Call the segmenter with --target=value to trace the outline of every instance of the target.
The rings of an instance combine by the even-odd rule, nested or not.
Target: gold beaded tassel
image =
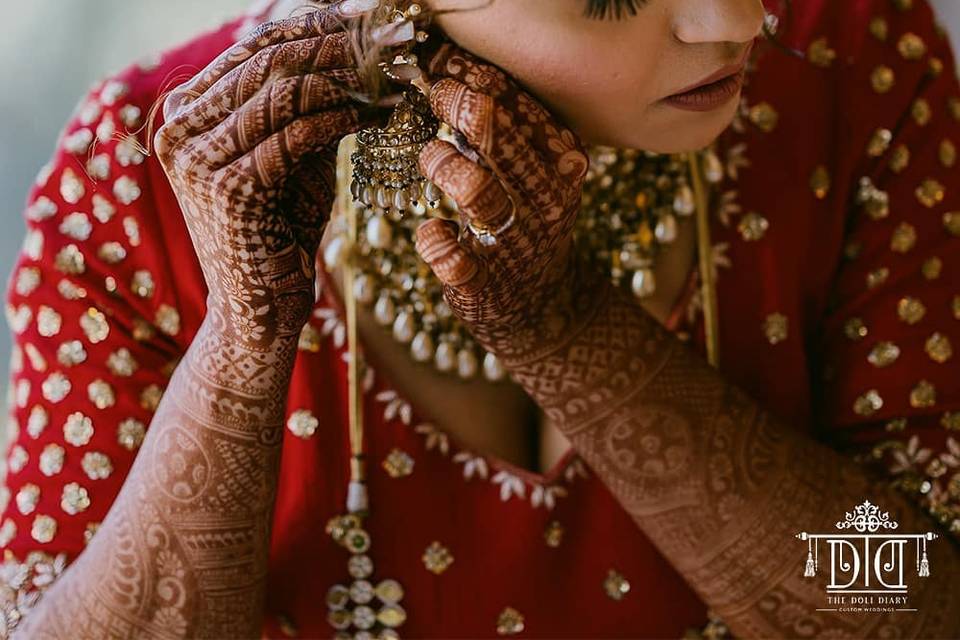
[[[716,368],[719,363],[718,312],[716,287],[712,262],[712,246],[710,234],[709,206],[704,179],[701,154],[695,152],[687,154],[694,194],[697,230],[697,243],[705,328],[705,339],[708,363]]]
[[[348,218],[348,257],[343,266],[343,294],[347,328],[349,405],[348,409],[351,452],[350,470],[351,474],[346,501],[346,513],[334,517],[327,523],[326,531],[339,544],[349,551],[348,572],[354,580],[350,585],[335,584],[327,592],[328,621],[337,631],[334,637],[340,640],[392,640],[400,637],[396,630],[406,620],[406,612],[399,604],[404,594],[402,587],[395,579],[384,579],[374,587],[370,580],[374,567],[368,552],[372,538],[363,525],[363,520],[368,514],[368,494],[366,486],[361,381],[364,365],[358,342],[357,310],[354,289],[356,263],[353,255],[357,239],[357,209],[350,204],[351,153],[356,143],[356,136],[345,137],[338,150],[337,173],[337,211]]]

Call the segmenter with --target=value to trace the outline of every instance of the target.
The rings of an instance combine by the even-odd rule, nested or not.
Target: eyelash
[[[590,19],[611,19],[620,20],[625,19],[627,15],[632,16],[636,15],[637,11],[647,4],[648,0],[587,0],[587,7],[583,15]]]

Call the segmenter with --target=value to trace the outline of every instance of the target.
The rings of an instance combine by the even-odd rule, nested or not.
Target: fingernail
[[[392,23],[378,27],[371,33],[372,38],[379,46],[388,46],[397,45],[412,40],[415,34],[414,24],[410,20],[405,20],[400,22]]]
[[[409,81],[420,77],[422,72],[417,66],[405,63],[391,65],[386,69],[385,73],[393,79],[399,81]]]
[[[361,14],[375,9],[379,6],[380,0],[343,0],[338,7],[339,12],[344,15],[353,16]]]

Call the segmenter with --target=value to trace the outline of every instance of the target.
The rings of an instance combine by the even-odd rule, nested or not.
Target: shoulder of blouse
[[[134,64],[95,84],[79,103],[60,134],[54,154],[32,184],[23,215],[27,231],[5,288],[5,310],[13,341],[8,380],[6,464],[0,494],[0,638],[6,637],[47,588],[91,539],[120,489],[172,373],[204,314],[205,288],[197,259],[175,197],[156,158],[147,153],[147,120],[166,89],[186,80],[260,21],[252,14],[231,21],[166,52]]]

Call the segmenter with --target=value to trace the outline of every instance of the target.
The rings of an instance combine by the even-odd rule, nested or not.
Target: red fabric
[[[960,349],[960,321],[954,297],[960,294],[960,239],[944,230],[943,213],[960,208],[955,171],[937,159],[942,139],[960,140],[960,123],[948,111],[947,98],[960,95],[949,44],[937,35],[930,8],[921,0],[909,11],[897,11],[888,0],[794,0],[794,19],[781,39],[803,52],[815,38],[826,37],[837,58],[826,69],[772,48],[763,53],[746,89],[744,116],[719,139],[722,157],[733,160],[743,148],[749,164],[721,185],[729,220],[718,215],[712,223],[718,278],[721,372],[794,426],[838,444],[877,442],[891,418],[909,417],[903,438],[917,434],[934,457],[951,446],[940,419],[960,409],[958,355],[937,363],[924,350],[935,331]],[[29,194],[28,237],[7,286],[7,309],[17,347],[11,372],[13,433],[7,456],[9,501],[0,520],[0,541],[9,558],[22,559],[32,550],[76,556],[84,546],[84,531],[105,516],[136,454],[117,441],[121,423],[130,418],[149,425],[153,405],[141,393],[151,384],[164,387],[173,364],[189,344],[204,314],[205,287],[179,207],[154,156],[135,164],[115,140],[100,141],[92,152],[72,153],[63,139],[47,176]],[[426,437],[419,412],[396,397],[389,382],[377,371],[365,402],[375,578],[395,577],[406,589],[402,603],[409,616],[400,633],[408,637],[495,637],[498,615],[509,605],[524,615],[524,637],[675,637],[706,622],[706,606],[637,528],[599,479],[573,454],[546,474],[532,474],[486,456],[473,463],[474,477],[465,478],[467,452],[440,431]],[[323,335],[317,351],[299,351],[287,411],[308,410],[320,421],[316,433],[304,439],[286,431],[273,536],[265,634],[271,636],[329,637],[324,596],[333,583],[349,584],[346,553],[322,531],[328,519],[342,510],[348,477],[346,348],[335,344],[338,302],[327,285],[311,324]],[[128,87],[125,95],[111,102],[116,85],[98,85],[86,99],[102,106],[102,114],[78,111],[64,135],[129,115],[126,105],[137,105],[144,115],[170,81],[197,70],[233,43],[239,20],[163,55],[156,69],[129,68],[115,79]],[[890,216],[870,220],[854,202],[862,175],[890,194]],[[179,311],[180,328],[141,341],[134,338],[135,318],[155,322],[162,304]],[[455,560],[441,576],[427,571],[420,556],[434,540],[448,548]],[[61,506],[63,487],[73,481],[89,491],[90,507],[71,516]],[[77,411],[90,418],[93,432],[84,444],[65,443],[64,424]],[[412,475],[392,479],[380,463],[396,447],[415,459]],[[78,321],[92,307],[105,312],[110,334],[95,343]],[[897,343],[901,357],[887,368],[872,366],[866,357],[880,339]],[[914,191],[926,177],[945,184],[945,199],[933,208],[922,206]],[[907,31],[921,36],[930,50],[917,62],[898,54],[897,41]],[[907,295],[922,299],[927,314],[912,326],[897,318],[898,300]],[[748,212],[760,213],[770,224],[761,240],[746,241],[737,226]],[[917,244],[904,254],[890,251],[891,234],[903,221],[914,225]],[[83,273],[67,274],[58,268],[57,253],[73,243],[86,259]],[[602,585],[610,568],[628,578],[632,589],[620,602],[607,596]],[[751,122],[750,109],[764,101],[776,108],[779,120],[769,133]],[[890,128],[894,141],[883,157],[867,157],[866,146],[877,127]],[[106,478],[92,479],[82,461],[88,452],[106,453],[113,469]],[[86,239],[66,236],[64,219],[77,211],[87,213],[93,228]],[[109,355],[125,347],[139,364],[132,376],[119,376],[107,363]],[[116,403],[99,409],[90,398],[87,386],[98,379],[112,384]],[[50,445],[64,447],[64,468],[49,475],[40,470],[41,453]],[[828,197],[819,201],[808,184],[817,165],[824,165],[833,179]],[[880,95],[871,88],[870,75],[882,63],[895,71],[892,91]],[[55,402],[44,395],[44,382],[60,371],[72,385],[64,398]],[[96,182],[84,175],[88,157],[106,153],[111,176]],[[69,367],[57,358],[62,342],[80,340],[87,358]],[[911,407],[910,392],[923,379],[937,390],[932,406]],[[771,313],[787,318],[786,337],[772,345],[763,329]],[[58,527],[49,543],[30,535],[37,515],[50,515]],[[884,404],[869,416],[854,412],[855,400],[875,388]],[[898,174],[889,169],[890,153],[901,142],[913,152],[909,167]],[[156,290],[144,298],[128,286],[138,269],[151,272]],[[40,334],[37,319],[44,305],[60,313],[61,327]],[[918,95],[928,99],[934,118],[921,126],[909,114]],[[114,186],[121,175],[136,181],[141,194],[126,204]],[[99,256],[103,242],[120,242],[128,255],[113,265]],[[695,313],[692,324],[676,325],[703,351],[702,316]],[[36,505],[22,513],[16,498],[29,483],[40,489]],[[869,328],[867,338],[852,342],[843,327],[855,315]],[[544,543],[544,528],[555,519],[566,531],[556,549]],[[868,34],[868,21],[879,14],[890,24],[886,42]],[[63,279],[85,288],[86,297],[68,301],[57,287]],[[60,186],[68,169],[86,186],[82,197]],[[938,278],[925,278],[920,267],[934,255],[943,262]],[[889,268],[885,283],[869,290],[864,282],[869,271]],[[105,201],[117,210],[108,220],[94,218]],[[945,65],[939,77],[927,74],[932,55]],[[844,260],[844,246],[859,243],[859,258]],[[22,271],[35,268],[40,281],[32,289]],[[108,276],[115,278],[117,294],[104,290]]]

